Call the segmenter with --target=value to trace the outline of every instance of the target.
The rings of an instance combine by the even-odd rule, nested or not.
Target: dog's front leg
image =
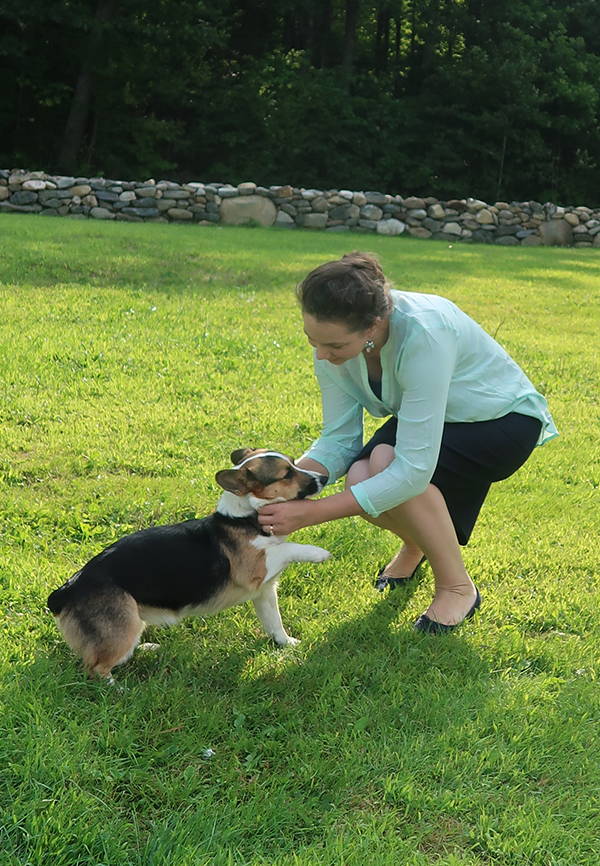
[[[257,616],[267,635],[273,639],[278,645],[294,645],[298,643],[298,640],[288,635],[284,629],[278,605],[277,588],[277,582],[273,580],[264,584],[260,594],[253,602]]]
[[[318,563],[323,562],[330,558],[331,554],[326,550],[314,545],[285,542],[280,546],[286,548],[286,553],[288,564],[292,562],[313,562]]]
[[[289,565],[293,562],[322,562],[330,558],[331,554],[327,551],[317,546],[288,542],[276,537],[261,536],[253,541],[252,545],[260,550],[264,550],[265,554],[266,575],[263,582],[268,581],[279,574]]]
[[[296,639],[288,636],[283,627],[277,599],[277,584],[274,578],[293,562],[323,562],[331,556],[329,552],[316,546],[287,542],[277,538],[261,536],[252,542],[253,546],[264,551],[265,555],[266,574],[261,587],[260,595],[253,600],[254,606],[258,617],[266,633],[277,643],[282,645],[299,643]]]

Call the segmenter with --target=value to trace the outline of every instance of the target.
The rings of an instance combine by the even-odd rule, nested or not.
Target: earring
[[[364,346],[364,350],[368,353],[371,353],[375,347],[375,345],[372,339],[367,339]]]

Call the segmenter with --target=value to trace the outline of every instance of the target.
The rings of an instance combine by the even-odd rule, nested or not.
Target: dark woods
[[[183,180],[276,183],[437,195],[441,198],[471,195],[488,200],[525,199],[594,205],[600,202],[599,158],[600,22],[596,0],[298,0],[0,0],[0,165],[139,180],[152,176]]]

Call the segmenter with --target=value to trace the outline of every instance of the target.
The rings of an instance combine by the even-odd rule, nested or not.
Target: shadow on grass
[[[17,663],[3,685],[4,707],[12,723],[3,743],[23,777],[20,784],[35,805],[38,788],[47,798],[73,778],[78,786],[70,810],[84,848],[95,853],[131,831],[130,819],[114,821],[108,841],[97,828],[116,814],[135,814],[139,860],[145,864],[168,863],[174,837],[178,839],[179,853],[200,851],[216,865],[339,861],[318,856],[342,840],[347,863],[364,863],[369,851],[378,850],[379,863],[395,862],[430,863],[422,857],[475,852],[485,858],[495,854],[478,810],[494,809],[495,821],[519,821],[529,787],[537,797],[537,765],[532,751],[543,734],[547,737],[541,758],[553,752],[542,713],[544,701],[528,684],[505,691],[493,649],[484,653],[470,639],[481,623],[478,617],[455,633],[439,637],[417,634],[400,619],[418,585],[416,581],[378,600],[371,608],[328,630],[306,648],[273,649],[262,637],[228,646],[218,619],[192,622],[166,632],[150,628],[144,638],[163,642],[162,653],[139,653],[115,675],[124,692],[87,679],[65,645],[49,635],[31,664]],[[577,693],[565,698],[559,714],[572,718],[580,706]],[[25,826],[34,813],[23,796],[20,807]],[[55,818],[48,812],[45,828],[51,846]],[[295,852],[312,850],[315,859],[293,861]],[[548,726],[556,722],[557,709],[548,707]],[[129,863],[113,851],[113,863]],[[23,842],[18,855],[30,852]]]
[[[293,233],[278,228],[250,230],[238,227],[200,228],[196,226],[102,223],[94,221],[40,220],[34,216],[0,216],[5,243],[4,282],[25,286],[61,285],[153,290],[175,295],[184,292],[200,293],[207,298],[216,292],[260,289],[266,293],[296,284],[314,266],[356,248],[372,251],[380,257],[391,278],[398,279],[398,287],[414,291],[428,290],[432,277],[431,266],[438,268],[437,280],[448,292],[468,274],[492,279],[500,272],[505,279],[546,284],[550,272],[557,283],[571,290],[579,282],[584,288],[587,273],[597,269],[597,250],[578,250],[546,247],[508,250],[501,246],[453,244],[370,236]]]

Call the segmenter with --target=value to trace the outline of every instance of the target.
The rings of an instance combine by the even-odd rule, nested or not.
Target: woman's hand
[[[258,513],[258,520],[266,534],[277,536],[286,536],[299,529],[320,521],[316,519],[317,502],[306,499],[271,504],[261,507]]]
[[[332,495],[313,500],[308,499],[287,501],[282,503],[275,503],[261,507],[258,513],[258,519],[264,531],[268,535],[285,536],[303,527],[320,524],[335,519],[363,514],[362,510],[350,489]]]

